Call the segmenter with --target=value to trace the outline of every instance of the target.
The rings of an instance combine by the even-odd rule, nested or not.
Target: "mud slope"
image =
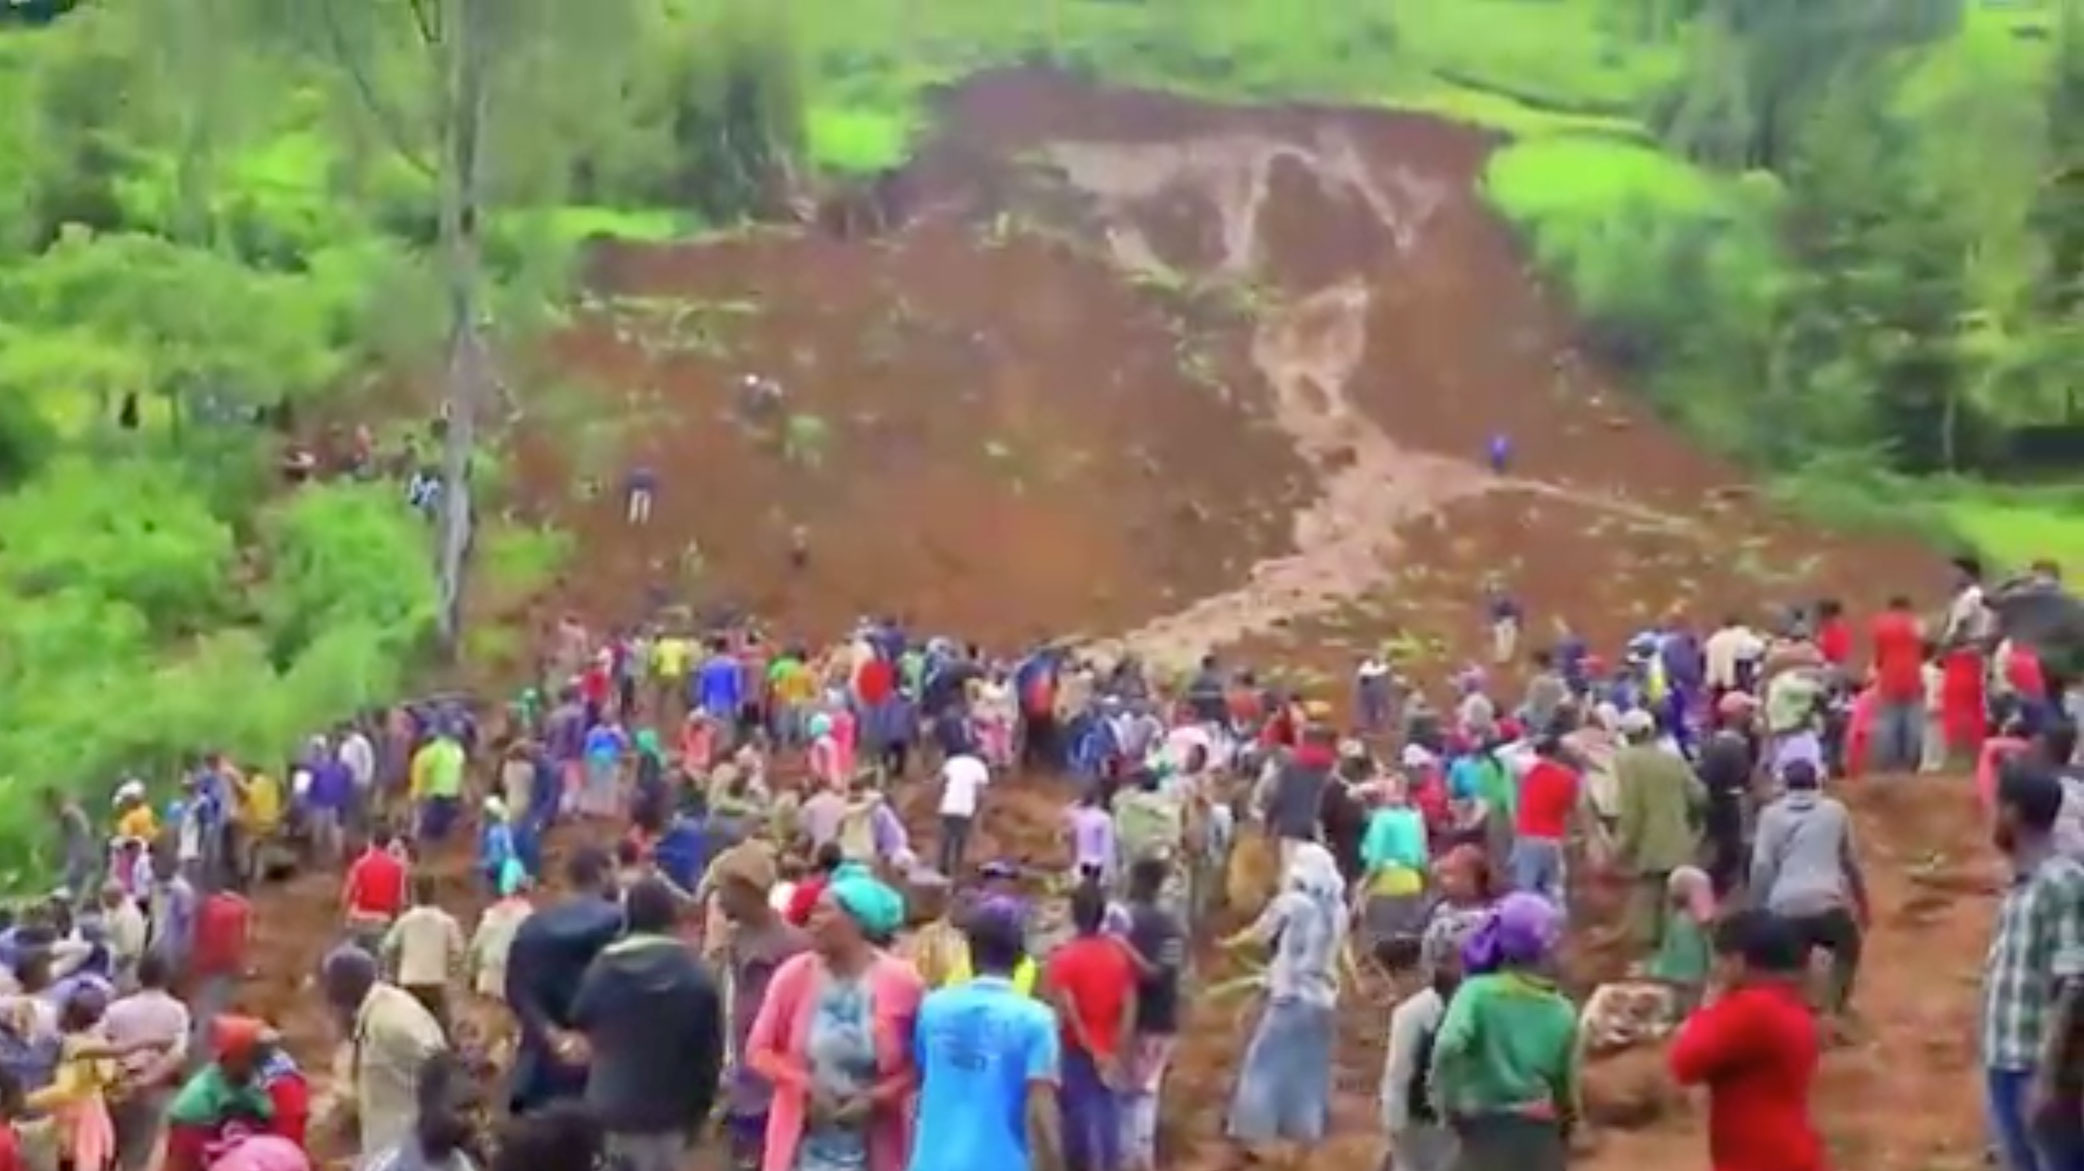
[[[1930,554],[1896,544],[1825,542],[1758,505],[1737,476],[1631,405],[1573,345],[1569,318],[1525,273],[1522,256],[1476,190],[1489,138],[1427,117],[1312,109],[1231,109],[1018,72],[984,75],[946,94],[944,135],[891,187],[894,233],[875,239],[772,232],[675,247],[612,246],[597,254],[588,311],[553,348],[569,392],[535,409],[522,446],[525,503],[578,531],[583,553],[563,595],[597,616],[638,614],[659,596],[754,609],[798,630],[892,609],[999,644],[1044,632],[1116,637],[1173,663],[1239,640],[1309,652],[1399,631],[1456,654],[1474,629],[1479,581],[1495,573],[1542,619],[1567,617],[1601,639],[1676,605],[1699,615],[1829,592],[1858,601],[1935,578]],[[778,377],[797,422],[752,427],[734,409],[734,384],[746,371]],[[619,480],[638,463],[661,469],[666,489],[650,529],[621,524]],[[1516,445],[1508,475],[1494,475],[1479,457],[1494,432]],[[1418,575],[1435,601],[1407,619],[1369,617],[1408,603]],[[812,550],[807,567],[791,568],[786,550],[799,525]]]
[[[1315,472],[1320,495],[1294,518],[1295,553],[1259,566],[1248,580],[1139,628],[1128,639],[1146,652],[1178,661],[1211,644],[1251,637],[1313,652],[1326,622],[1365,642],[1394,631],[1460,651],[1475,628],[1479,582],[1495,573],[1542,619],[1566,618],[1604,640],[1677,604],[1697,616],[1826,593],[1873,603],[1884,586],[1937,580],[1929,552],[1897,543],[1828,542],[1756,504],[1738,475],[1632,405],[1574,344],[1572,321],[1528,276],[1521,250],[1480,201],[1480,169],[1494,142],[1482,133],[1421,116],[1331,109],[1224,108],[1154,93],[1099,90],[1049,74],[1024,71],[979,76],[946,96],[947,134],[915,169],[913,200],[937,214],[980,216],[1011,202],[1105,250],[1131,278],[1244,289],[1253,310],[1248,348],[1276,423]],[[1412,578],[1425,578],[1434,602],[1398,621],[1369,616],[1410,598]],[[1479,465],[1491,435],[1506,434],[1516,449],[1506,477]]]
[[[1050,239],[936,221],[878,243],[764,234],[681,248],[606,249],[596,257],[591,310],[555,347],[581,402],[567,418],[534,429],[523,450],[526,503],[570,523],[583,543],[569,593],[596,617],[636,613],[653,588],[759,612],[794,630],[831,630],[863,613],[893,611],[1003,645],[1047,632],[1114,630],[1226,586],[1290,543],[1288,514],[1314,491],[1304,464],[1270,423],[1225,308],[1142,294],[1101,259]],[[622,469],[643,463],[659,470],[664,484],[652,527],[633,531],[620,518]],[[778,379],[794,422],[757,425],[737,408],[737,381],[747,371]],[[791,567],[788,544],[799,525],[808,541],[808,564]],[[699,549],[700,569],[684,571],[690,541]],[[606,489],[588,500],[588,473]]]

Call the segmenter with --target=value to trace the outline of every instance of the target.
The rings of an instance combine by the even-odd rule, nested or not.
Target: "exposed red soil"
[[[829,632],[865,613],[899,610],[940,628],[1007,642],[1072,630],[1107,631],[1219,588],[1286,544],[1287,515],[1310,491],[1306,467],[1253,417],[1253,396],[1200,382],[1182,368],[1180,337],[1208,331],[1210,313],[1140,297],[1099,260],[1042,237],[1010,234],[994,243],[959,223],[925,224],[895,245],[764,235],[676,248],[603,248],[593,268],[605,305],[555,343],[558,359],[606,396],[592,408],[630,421],[599,499],[574,500],[568,431],[526,436],[521,484],[524,505],[566,521],[583,539],[566,595],[585,613],[603,618],[641,614],[652,586],[756,612],[789,629]],[[785,454],[780,427],[750,427],[735,409],[738,379],[752,371],[781,381],[791,413],[819,418],[829,435],[816,459]],[[709,318],[720,326],[709,349],[664,353],[650,323],[615,320],[634,296],[677,307],[740,306]],[[644,463],[664,478],[652,526],[634,531],[621,522],[621,470]],[[693,582],[677,575],[688,541],[698,543],[705,569]],[[788,541],[799,524],[808,535],[808,565],[791,569]]]
[[[1674,605],[1699,620],[1833,594],[1859,606],[1939,588],[1937,556],[1905,543],[1824,536],[1766,508],[1738,475],[1639,409],[1576,346],[1566,305],[1529,279],[1526,257],[1477,194],[1488,136],[1421,116],[1306,108],[1232,109],[1022,72],[982,76],[947,94],[944,136],[891,186],[903,229],[877,241],[764,231],[679,247],[603,247],[591,272],[594,302],[549,351],[574,388],[534,398],[518,439],[518,506],[575,532],[579,554],[548,603],[603,621],[633,619],[661,598],[754,611],[787,632],[821,636],[864,611],[890,611],[1003,648],[1045,634],[1117,635],[1167,660],[1219,643],[1239,658],[1338,674],[1362,651],[1394,637],[1424,675],[1478,652],[1480,583],[1495,573],[1528,605],[1536,633],[1566,617],[1603,647]],[[1974,963],[1991,899],[1959,872],[1981,866],[1970,804],[1940,781],[1859,797],[1882,909],[1860,998],[1876,1037],[1829,1058],[1819,1109],[1844,1167],[1924,1171],[1975,1151],[1975,1109],[1964,1093]],[[1196,1008],[1167,1099],[1168,1167],[1238,1166],[1219,1130],[1244,1031],[1236,1005]],[[1308,1164],[1323,1171],[1375,1165],[1374,1101],[1388,1007],[1361,997],[1343,1007],[1336,1140]],[[294,1041],[315,1040],[304,977],[330,887],[314,877],[264,902],[269,978],[258,1003],[292,1013]],[[1026,780],[994,795],[979,836],[1017,858],[1053,860],[1062,789]],[[1702,1166],[1700,1117],[1692,1111],[1603,1137],[1593,1168]],[[796,458],[733,412],[737,378],[748,371],[779,378],[794,412],[824,421],[820,459]],[[618,483],[638,463],[659,469],[664,486],[651,527],[623,525]],[[1508,479],[1476,466],[1497,430],[1518,446]],[[789,534],[808,531],[809,564],[789,567]],[[701,573],[681,573],[691,541]]]

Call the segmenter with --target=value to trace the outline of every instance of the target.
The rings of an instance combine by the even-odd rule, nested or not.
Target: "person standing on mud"
[[[508,956],[506,998],[515,1015],[519,1036],[511,1082],[510,1111],[521,1115],[561,1098],[575,1098],[585,1091],[586,1071],[582,1054],[559,1046],[557,1038],[571,1029],[570,1002],[587,966],[618,934],[624,921],[613,895],[610,859],[597,848],[587,847],[574,854],[567,866],[567,883],[573,893],[562,902],[531,914],[517,931]]]
[[[640,465],[628,471],[624,487],[626,523],[633,527],[643,527],[649,525],[659,484],[657,471],[648,465]]]
[[[2084,1119],[2079,1118],[2079,1042],[2084,1036],[2084,866],[2056,850],[2054,835],[2063,799],[2061,783],[2049,770],[2020,762],[2006,768],[1998,783],[1993,841],[2010,863],[2013,876],[1999,906],[1982,985],[1980,1043],[1989,1120],[2005,1171],[2047,1171],[2084,1166]]]
[[[1861,956],[1863,935],[1870,922],[1869,896],[1853,839],[1850,814],[1841,802],[1822,793],[1820,772],[1808,761],[1794,761],[1781,770],[1786,792],[1766,807],[1759,816],[1753,846],[1749,888],[1753,903],[1790,920],[1803,942],[1806,954],[1820,949],[1830,953],[1831,963],[1826,1009],[1843,1025]]]
[[[673,934],[681,903],[678,891],[654,876],[637,882],[625,895],[625,935],[604,949],[588,966],[572,999],[570,1021],[583,1040],[564,1043],[587,1055],[586,1100],[608,1130],[607,1153],[626,1171],[681,1171],[692,1152],[697,1131],[708,1118],[717,1095],[724,1052],[723,1003],[717,984],[687,944]]]
[[[1619,810],[1615,862],[1631,882],[1627,916],[1631,944],[1646,955],[1658,947],[1670,873],[1692,863],[1699,851],[1693,824],[1706,805],[1706,791],[1686,759],[1657,745],[1655,719],[1639,709],[1622,716],[1621,727],[1627,745],[1614,757],[1613,770],[1617,782]]]
[[[1299,847],[1320,841],[1324,794],[1337,761],[1335,737],[1329,728],[1313,725],[1304,730],[1300,742],[1275,769],[1260,811],[1268,833],[1278,841],[1280,864],[1284,871],[1290,866]]]
[[[320,972],[320,984],[328,1003],[340,1014],[352,1041],[353,1093],[359,1125],[359,1150],[370,1152],[383,1151],[410,1135],[417,1112],[417,1088],[427,1062],[447,1049],[447,1040],[438,1022],[418,1000],[404,990],[381,980],[378,962],[366,952],[349,945],[336,950],[326,958]]]
[[[1671,1072],[1680,1085],[1706,1087],[1709,1099],[1709,1158],[1716,1171],[1824,1171],[1825,1149],[1810,1117],[1810,1094],[1819,1058],[1818,1032],[1801,988],[1807,961],[1799,932],[1778,915],[1748,909],[1723,920],[1714,939],[1721,995],[1686,1019],[1668,1053]]]

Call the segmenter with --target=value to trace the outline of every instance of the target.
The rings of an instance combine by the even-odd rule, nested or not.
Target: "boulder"
[[[1588,1059],[1584,1070],[1582,1096],[1585,1119],[1592,1126],[1627,1130],[1644,1129],[1685,1107],[1685,1095],[1668,1073],[1664,1044],[1636,1046]]]

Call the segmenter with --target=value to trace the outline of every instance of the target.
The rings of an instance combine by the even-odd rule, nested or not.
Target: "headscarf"
[[[1344,896],[1344,880],[1333,854],[1322,845],[1314,842],[1302,842],[1297,845],[1284,875],[1283,887],[1302,894],[1314,901],[1328,901],[1334,904],[1342,903]]]
[[[858,863],[845,863],[834,872],[826,890],[833,901],[860,925],[864,933],[872,937],[889,936],[903,927],[905,915],[903,897],[894,889],[874,876],[866,867]]]
[[[1551,952],[1561,937],[1563,922],[1561,911],[1544,897],[1526,892],[1514,892],[1499,900],[1488,918],[1465,943],[1463,951],[1464,970],[1471,975],[1487,974],[1506,967],[1527,968],[1538,966]]]
[[[825,712],[817,712],[810,716],[807,726],[808,735],[814,739],[831,734],[833,727],[833,720],[830,714]]]
[[[527,868],[518,858],[510,856],[502,861],[497,877],[497,888],[501,897],[512,897],[527,886],[529,879]]]
[[[1717,915],[1718,907],[1711,879],[1704,870],[1693,866],[1683,866],[1672,870],[1667,881],[1667,894],[1675,900],[1683,898],[1685,907],[1694,919],[1700,922],[1709,922]]]
[[[268,1033],[266,1024],[257,1018],[227,1015],[218,1017],[211,1025],[210,1038],[212,1056],[217,1060],[233,1060],[249,1057],[260,1047]]]
[[[645,727],[636,731],[633,740],[634,745],[639,753],[661,763],[664,761],[664,751],[657,733],[653,728]]]

